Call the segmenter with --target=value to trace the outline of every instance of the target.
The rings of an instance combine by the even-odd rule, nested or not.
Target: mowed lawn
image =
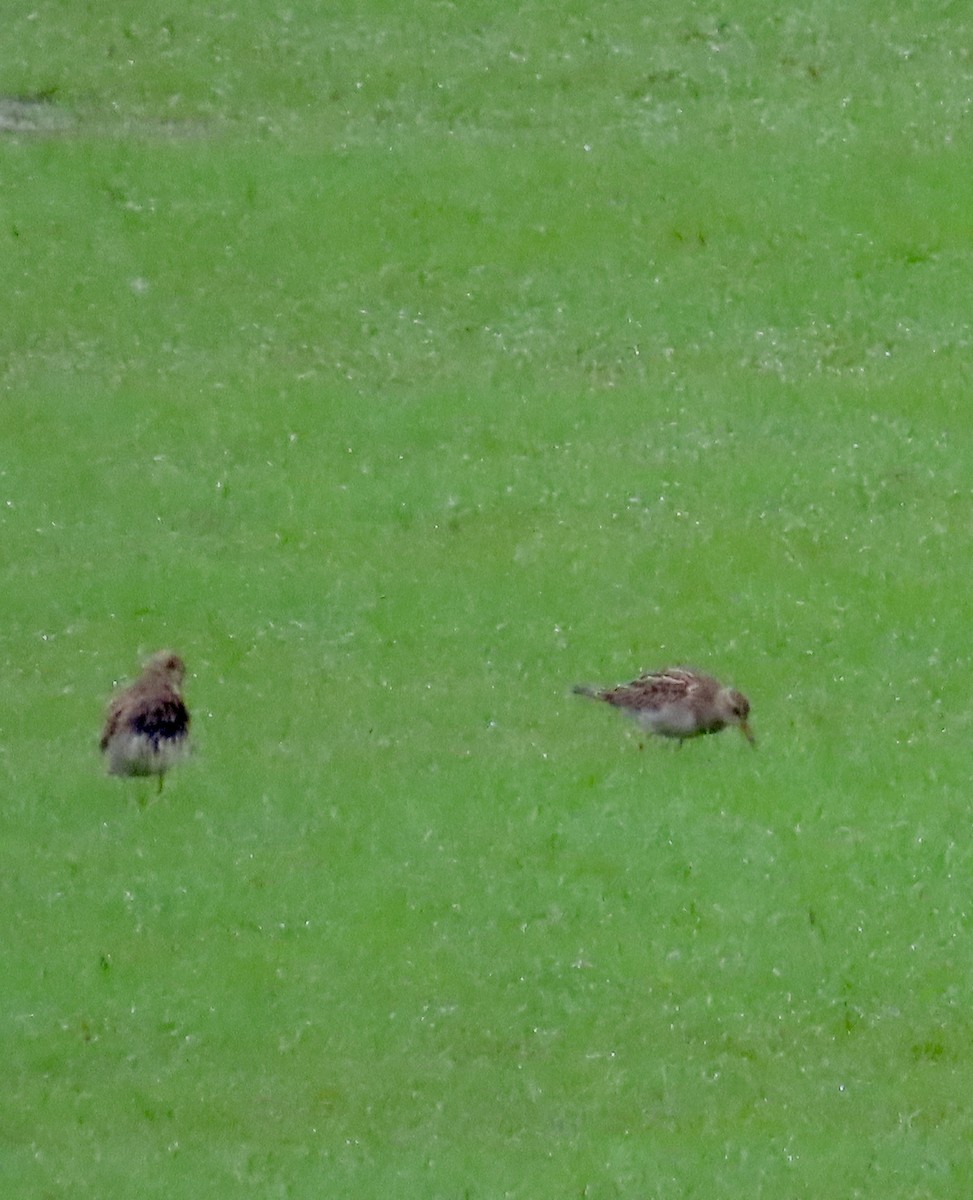
[[[9,1196],[560,1198],[961,1197],[973,1179],[969,567],[972,525],[970,18],[944,7],[810,4],[795,12],[674,5],[289,5],[203,10],[180,0],[153,15],[130,3],[107,14],[45,2],[11,20],[0,58],[0,252],[5,285],[0,440],[3,624],[0,639],[0,907],[6,930],[0,1005],[6,1073],[0,1101],[0,1184]],[[185,656],[195,752],[155,799],[152,784],[106,778],[96,744],[106,698],[162,646]],[[684,661],[710,670],[750,696],[757,753],[734,731],[674,749],[570,691]]]

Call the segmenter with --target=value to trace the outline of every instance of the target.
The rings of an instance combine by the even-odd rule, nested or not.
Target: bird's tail
[[[582,695],[597,700],[602,699],[602,695],[601,691],[589,685],[575,685],[571,691],[575,694]]]

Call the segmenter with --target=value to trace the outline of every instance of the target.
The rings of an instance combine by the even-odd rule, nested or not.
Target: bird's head
[[[721,698],[721,707],[726,723],[738,726],[752,747],[756,748],[756,740],[749,723],[750,704],[746,697],[736,689],[724,689]]]
[[[181,686],[185,675],[185,665],[180,656],[171,651],[165,650],[156,653],[145,664],[144,673],[164,679],[171,685],[177,688]]]

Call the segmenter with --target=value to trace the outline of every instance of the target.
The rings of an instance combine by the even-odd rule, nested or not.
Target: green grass
[[[0,1108],[0,1184],[13,1196],[650,1197],[955,1197],[968,1191],[971,1094],[968,557],[971,535],[969,109],[969,20],[951,7],[814,4],[792,14],[665,5],[392,6],[373,1],[338,7],[85,11],[50,2],[13,21],[0,58],[2,172],[0,484],[4,606],[0,684],[0,908],[8,932],[0,994],[6,1076]],[[104,699],[145,653],[166,644],[188,660],[196,753],[155,802],[102,773],[95,746]],[[646,744],[617,715],[569,696],[570,687],[686,659],[712,669],[750,695],[760,751],[730,733],[682,749]]]

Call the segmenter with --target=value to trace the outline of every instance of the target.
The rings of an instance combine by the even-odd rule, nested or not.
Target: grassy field
[[[3,628],[0,650],[0,909],[7,932],[0,1002],[6,1069],[0,1104],[0,1184],[9,1196],[559,1198],[957,1198],[973,1181],[969,567],[973,520],[970,319],[973,19],[957,5],[811,3],[793,13],[675,3],[487,4],[189,5],[68,6],[45,0],[11,20],[0,56],[0,257],[5,282],[0,417]],[[196,754],[149,805],[144,784],[105,778],[95,748],[105,699],[161,645],[187,658]],[[681,660],[709,668],[750,695],[758,753],[732,732],[673,751],[569,691]]]

